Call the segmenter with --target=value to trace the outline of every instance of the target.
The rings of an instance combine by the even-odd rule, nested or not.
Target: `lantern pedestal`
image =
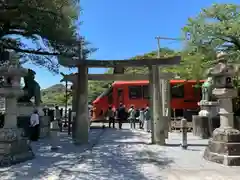
[[[237,96],[237,92],[235,89],[225,88],[214,88],[213,92],[219,99],[219,105],[220,109],[219,113],[220,117],[220,127],[214,130],[212,139],[209,140],[209,143],[207,148],[205,149],[204,156],[205,159],[210,161],[223,164],[229,166],[240,166],[240,131],[236,129],[233,128],[233,118],[234,120],[232,109],[232,98]]]

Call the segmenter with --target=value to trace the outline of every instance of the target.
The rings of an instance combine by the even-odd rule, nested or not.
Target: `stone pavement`
[[[150,134],[139,130],[130,131],[124,124],[125,129],[121,130],[115,129],[95,129],[91,130],[91,145],[84,147],[76,147],[69,142],[71,138],[63,135],[59,142],[63,148],[56,153],[52,153],[47,145],[51,141],[43,140],[33,145],[34,151],[38,153],[36,159],[7,168],[0,169],[0,180],[5,179],[28,180],[33,179],[48,180],[60,180],[64,179],[71,180],[130,180],[159,180],[163,179],[176,180],[205,180],[231,180],[240,179],[239,171],[240,167],[225,167],[218,164],[207,162],[201,158],[207,142],[206,140],[201,140],[193,136],[189,136],[189,143],[192,145],[186,150],[182,150],[179,145],[181,135],[177,133],[171,133],[169,137],[168,146],[163,147],[155,145],[149,145],[150,139]]]
[[[71,136],[67,136],[67,132],[61,132],[57,143],[60,148],[57,152],[52,152],[50,149],[52,144],[50,139],[41,139],[37,142],[32,142],[32,147],[35,154],[35,159],[6,168],[0,168],[0,180],[9,180],[13,179],[20,180],[30,180],[34,179],[43,180],[48,180],[50,175],[62,170],[60,169],[62,165],[67,164],[70,166],[81,161],[83,157],[83,153],[90,151],[95,144],[97,144],[104,130],[100,129],[94,129],[90,131],[89,141],[89,145],[81,146],[76,146],[72,144],[72,140]]]

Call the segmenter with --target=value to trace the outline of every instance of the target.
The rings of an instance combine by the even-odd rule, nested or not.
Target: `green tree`
[[[240,52],[240,6],[232,4],[214,4],[210,7],[202,10],[198,16],[194,18],[189,18],[187,25],[183,29],[184,34],[191,37],[186,47],[186,48],[189,53],[195,56],[200,55],[201,59],[201,66],[206,68],[215,62],[216,56],[216,52],[219,51],[225,52],[228,56],[230,62],[239,62]]]
[[[88,98],[90,103],[98,97],[98,96],[109,88],[110,88],[110,87],[112,83],[112,81],[89,81],[89,85],[88,87],[89,91]]]
[[[204,65],[203,61],[205,57],[200,53],[194,52],[196,53],[190,53],[186,51],[184,51],[180,53],[182,58],[180,65],[177,66],[171,69],[172,72],[177,74],[182,79],[190,80],[191,79],[199,80],[205,78],[205,73],[204,73],[206,68],[205,63]]]
[[[62,93],[58,95],[55,97],[55,102],[60,105],[65,105],[66,103],[66,94]],[[72,99],[71,94],[67,94],[67,104],[69,105],[73,102],[71,101]]]
[[[0,47],[14,50],[24,56],[24,61],[31,60],[34,64],[43,66],[54,72],[58,72],[58,64],[56,60],[54,60],[54,56],[59,55],[70,58],[78,54],[78,42],[80,38],[76,32],[80,21],[78,20],[80,9],[78,0],[27,0],[4,0],[0,2]],[[89,53],[89,49],[85,48],[84,53]],[[34,49],[29,44],[29,40],[34,45]]]

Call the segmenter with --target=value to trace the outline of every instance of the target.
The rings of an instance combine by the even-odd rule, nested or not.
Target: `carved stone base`
[[[0,129],[0,167],[4,167],[12,165],[18,163],[26,161],[34,158],[34,154],[29,143],[30,143],[28,139],[21,136],[22,134],[22,130],[20,129],[10,129],[2,128],[4,129]]]
[[[207,160],[225,165],[230,166],[240,166],[240,131],[237,130],[232,128],[228,128],[224,129],[220,128],[216,128],[213,134],[213,138],[209,140],[209,142],[208,146],[205,150],[204,154],[204,158]]]

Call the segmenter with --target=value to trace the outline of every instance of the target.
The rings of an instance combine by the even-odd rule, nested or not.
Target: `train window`
[[[131,86],[127,89],[129,90],[129,99],[141,99],[142,97],[142,86]]]
[[[149,99],[149,86],[148,85],[144,85],[143,88],[143,98],[145,99]]]
[[[171,84],[171,97],[174,98],[184,98],[184,85],[182,84]]]

